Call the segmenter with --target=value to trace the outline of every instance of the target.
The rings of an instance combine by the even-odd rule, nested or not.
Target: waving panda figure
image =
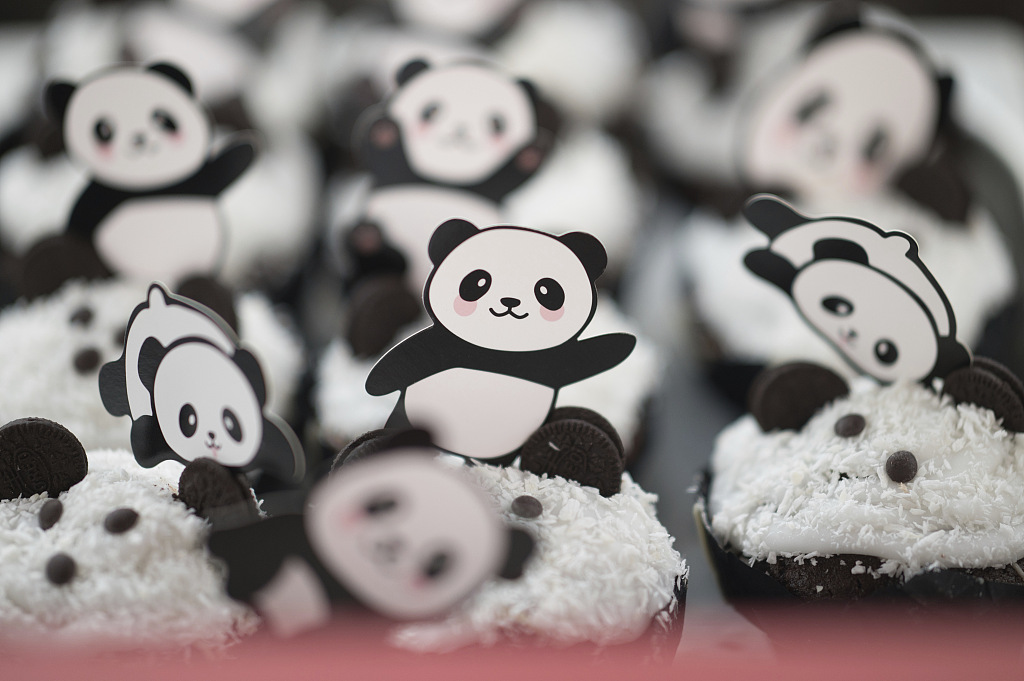
[[[750,223],[769,237],[769,247],[749,252],[743,260],[749,270],[787,293],[804,319],[856,369],[888,384],[901,379],[925,382],[970,364],[970,351],[957,340],[953,309],[940,286],[919,257],[916,241],[903,232],[886,232],[868,222],[846,217],[808,218],[772,195],[757,195],[747,203],[744,212]]]

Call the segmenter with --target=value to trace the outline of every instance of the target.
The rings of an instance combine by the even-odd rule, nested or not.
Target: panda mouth
[[[488,308],[491,314],[496,317],[501,317],[510,316],[518,320],[526,318],[530,313],[523,313],[522,315],[518,315],[514,312],[513,308],[509,307],[505,311],[501,312],[497,312],[492,308]]]
[[[214,457],[218,454],[222,447],[221,445],[217,444],[215,440],[212,440],[204,443],[207,448]]]
[[[851,347],[855,347],[858,334],[856,330],[851,328],[852,329],[839,328],[837,336],[841,344]]]

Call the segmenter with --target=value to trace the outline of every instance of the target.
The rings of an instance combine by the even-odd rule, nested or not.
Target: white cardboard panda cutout
[[[67,235],[93,245],[106,267],[113,273],[146,281],[156,279],[177,282],[190,275],[213,275],[221,263],[224,247],[224,229],[217,208],[218,195],[244,172],[256,156],[252,141],[236,140],[210,156],[211,127],[205,113],[194,96],[189,78],[173,65],[160,63],[145,67],[120,66],[103,70],[80,83],[50,82],[44,95],[50,116],[61,122],[69,155],[89,172],[91,180],[74,205],[67,224]]]
[[[598,301],[594,282],[608,261],[602,244],[590,234],[575,232],[557,236],[519,227],[497,227],[481,230],[465,220],[452,219],[437,227],[429,243],[429,254],[434,267],[424,289],[424,304],[434,324],[401,342],[377,362],[366,380],[366,391],[373,396],[402,391],[387,427],[419,426],[430,430],[438,447],[470,458],[497,460],[514,452],[547,419],[560,388],[615,367],[631,353],[637,339],[630,334],[616,333],[578,340],[593,316]]]
[[[375,185],[366,202],[361,221],[378,226],[384,238],[407,259],[409,284],[417,291],[430,272],[431,264],[424,256],[433,227],[454,216],[485,226],[498,222],[500,202],[535,172],[551,145],[548,133],[537,126],[537,94],[528,82],[511,78],[497,69],[478,62],[459,62],[433,68],[420,59],[407,63],[397,74],[398,89],[379,107],[368,112],[356,134],[356,145],[363,163],[373,175]]]
[[[865,26],[859,20],[835,25],[814,40],[796,64],[759,91],[747,119],[740,161],[743,173],[754,187],[786,187],[803,200],[837,194],[860,196],[870,195],[894,181],[900,171],[923,160],[931,150],[938,128],[947,111],[952,82],[947,75],[939,75],[922,50],[909,36],[888,28]]]
[[[749,252],[743,260],[750,271],[785,291],[806,321],[856,369],[886,384],[902,379],[930,383],[932,378],[946,376],[950,371],[970,364],[970,351],[956,339],[956,325],[952,307],[937,282],[920,259],[916,242],[906,233],[884,231],[867,222],[847,217],[807,218],[771,195],[759,195],[750,199],[743,212],[752,225],[770,237],[769,247]]]
[[[390,7],[398,19],[402,22],[443,34],[478,38],[484,38],[502,27],[526,0],[391,0]]]
[[[245,471],[258,469],[279,480],[301,479],[305,472],[305,458],[296,436],[282,420],[265,410],[267,395],[263,374],[255,355],[239,345],[238,338],[215,313],[194,302],[168,293],[160,284],[151,285],[147,300],[134,310],[125,335],[124,352],[119,359],[102,367],[98,386],[106,410],[116,416],[128,415],[132,418],[131,445],[137,462],[147,468],[168,459],[186,463],[202,458],[209,458],[224,466]]]
[[[215,530],[209,540],[211,552],[228,562],[228,595],[254,604],[277,633],[287,635],[328,623],[333,606],[350,606],[353,600],[388,618],[402,620],[431,618],[445,613],[491,577],[518,578],[535,543],[526,531],[506,527],[480,491],[458,471],[436,461],[425,447],[404,444],[342,467],[312,490],[303,514],[282,515],[241,527]]]

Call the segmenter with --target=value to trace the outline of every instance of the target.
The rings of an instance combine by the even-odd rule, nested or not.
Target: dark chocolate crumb
[[[527,495],[522,495],[515,498],[511,504],[511,511],[518,516],[530,519],[540,516],[543,511],[543,506],[541,502],[533,496]]]
[[[73,325],[78,325],[84,327],[88,327],[91,323],[94,317],[92,309],[87,306],[81,306],[73,312],[69,319],[69,323]]]
[[[47,562],[45,570],[46,578],[55,585],[63,585],[71,581],[75,576],[77,569],[77,565],[73,558],[65,553],[56,553]]]
[[[885,468],[886,473],[890,479],[897,483],[905,483],[910,481],[916,476],[918,468],[918,464],[915,456],[910,451],[902,450],[891,454],[886,461]]]
[[[854,437],[862,433],[866,425],[866,419],[860,414],[853,413],[845,415],[837,420],[834,426],[835,434],[841,437],[848,438]]]
[[[99,352],[94,348],[90,347],[81,350],[74,355],[73,362],[74,368],[80,374],[88,374],[98,369],[102,359]]]
[[[55,525],[61,517],[63,512],[63,506],[61,501],[57,499],[48,499],[42,506],[40,510],[38,519],[40,527],[44,531],[49,529]]]
[[[139,518],[139,514],[134,509],[128,508],[119,508],[109,513],[104,520],[104,529],[111,534],[120,534],[126,532],[135,526]]]

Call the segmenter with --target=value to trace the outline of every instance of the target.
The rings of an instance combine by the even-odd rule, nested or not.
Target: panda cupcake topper
[[[214,530],[209,540],[211,551],[228,563],[228,595],[254,604],[276,632],[287,635],[326,623],[335,607],[351,607],[353,600],[388,618],[402,620],[427,618],[443,614],[491,577],[518,578],[535,544],[528,532],[506,526],[482,494],[460,471],[435,461],[429,448],[407,446],[383,451],[339,469],[315,487],[302,514],[282,515],[239,527]]]
[[[132,417],[131,444],[137,462],[147,468],[167,459],[186,463],[205,457],[229,468],[247,471],[257,469],[282,481],[302,479],[305,471],[304,455],[295,434],[279,417],[266,411],[267,392],[263,374],[254,354],[240,346],[237,336],[215,313],[193,301],[171,294],[157,282],[149,288],[148,299],[133,311],[125,335],[124,350],[120,358],[103,366],[99,378],[100,394],[108,413]]]
[[[560,388],[605,371],[619,364],[634,350],[636,338],[621,332],[580,339],[596,310],[597,296],[594,282],[606,266],[606,254],[598,239],[581,231],[555,236],[521,227],[503,226],[481,230],[465,220],[453,219],[438,226],[430,240],[429,255],[434,267],[424,288],[423,301],[434,324],[402,341],[379,360],[366,379],[366,391],[373,396],[402,391],[387,426],[402,427],[411,424],[429,429],[438,447],[463,456],[494,461],[511,456],[549,416]]]
[[[803,318],[856,369],[886,384],[901,379],[928,383],[972,362],[969,350],[956,339],[956,325],[952,307],[939,285],[920,258],[914,238],[902,232],[886,232],[865,221],[844,217],[808,218],[772,195],[758,195],[749,200],[743,212],[752,225],[770,237],[768,247],[747,253],[744,262],[753,273],[775,285],[790,296]]]
[[[103,264],[113,273],[143,281],[164,280],[175,284],[189,275],[213,275],[221,264],[226,234],[217,207],[217,197],[245,171],[255,158],[255,145],[250,138],[235,138],[211,155],[212,128],[204,110],[195,97],[190,80],[178,67],[160,62],[146,67],[118,66],[105,69],[76,84],[61,81],[49,82],[44,94],[48,115],[61,122],[67,149],[71,158],[88,170],[91,181],[78,198],[69,216],[65,237],[73,242],[92,245]]]

